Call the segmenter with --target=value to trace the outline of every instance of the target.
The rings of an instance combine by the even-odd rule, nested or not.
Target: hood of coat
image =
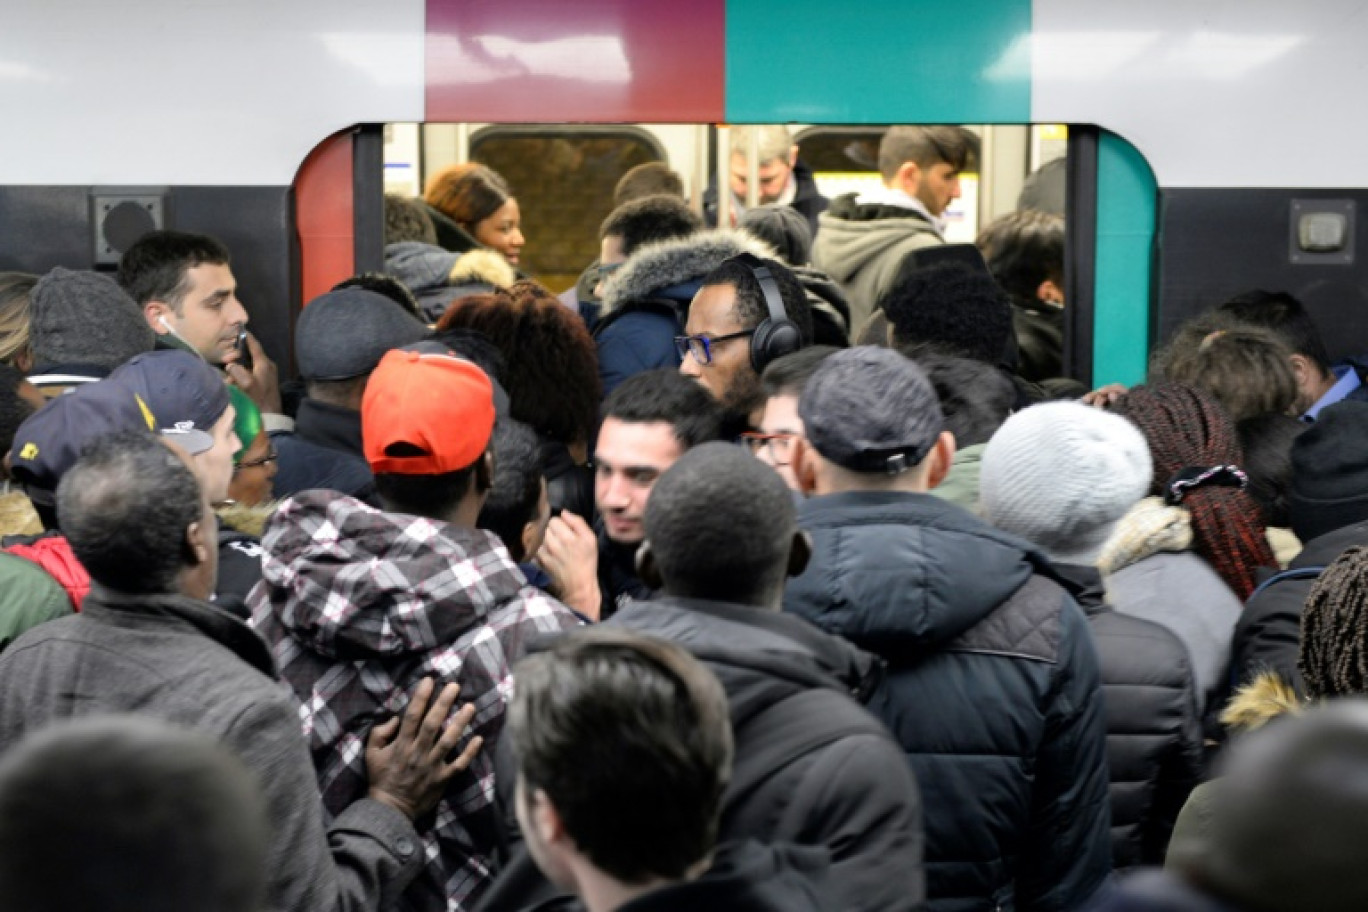
[[[528,584],[498,538],[490,533],[412,515],[382,512],[350,497],[330,491],[312,489],[282,501],[267,524],[263,538],[262,583],[252,591],[248,604],[254,616],[268,609],[296,639],[321,654],[341,661],[422,652],[452,641],[518,595]]]
[[[834,316],[839,324],[848,334],[850,330],[850,304],[845,291],[826,273],[811,267],[790,267],[803,286],[810,305],[816,310],[822,310]]]
[[[909,236],[923,233],[939,242],[942,237],[928,220],[913,210],[884,206],[859,205],[854,202],[855,194],[847,194],[833,200],[829,209],[820,215],[818,238],[822,249],[821,264],[835,281],[845,283],[872,261],[878,259],[891,247],[906,243]]]
[[[760,710],[795,692],[816,688],[827,688],[850,694],[863,703],[882,679],[883,667],[881,660],[849,643],[824,633],[798,618],[759,608],[702,600],[664,597],[649,601],[631,602],[606,623],[665,639],[686,649],[716,674],[727,692],[734,727],[741,724]]]
[[[1047,558],[1027,541],[994,529],[961,508],[926,493],[850,492],[813,497],[799,507],[798,524],[814,537],[814,556],[804,574],[789,583],[784,608],[862,647],[884,655],[910,653],[943,645],[978,623],[1015,593],[1036,571],[1050,572]]]
[[[769,245],[741,231],[714,230],[652,243],[635,250],[623,265],[613,273],[603,289],[604,313],[612,312],[627,303],[658,296],[662,290],[688,283],[696,283],[725,260],[745,251],[762,258],[774,258],[775,252]]]
[[[1151,496],[1141,500],[1118,522],[1110,537],[1104,545],[1096,564],[1104,575],[1110,575],[1155,554],[1163,552],[1183,552],[1191,549],[1193,538],[1190,513],[1183,507],[1166,505],[1161,497]]]
[[[279,504],[275,499],[254,505],[247,505],[239,503],[232,503],[215,508],[215,512],[225,527],[243,535],[258,539],[263,536],[267,522]]]
[[[44,530],[42,524],[28,496],[20,490],[12,490],[0,494],[0,536],[19,535],[40,535]]]
[[[1220,721],[1231,730],[1232,734],[1242,734],[1252,732],[1279,718],[1300,714],[1305,706],[1293,687],[1282,679],[1276,672],[1263,672],[1236,692],[1220,715]]]
[[[448,286],[450,273],[460,256],[440,247],[419,242],[406,241],[387,245],[384,250],[384,261],[385,271],[400,281],[415,294]]]
[[[470,285],[486,285],[505,289],[517,281],[517,272],[503,255],[493,249],[479,248],[461,254],[454,262],[447,277],[447,283],[453,286]]]

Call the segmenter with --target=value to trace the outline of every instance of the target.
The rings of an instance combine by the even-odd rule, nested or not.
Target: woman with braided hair
[[[1324,570],[1313,586],[1302,613],[1302,636],[1298,662],[1307,696],[1313,699],[1368,695],[1368,547],[1351,547]]]
[[[1104,549],[1099,565],[1107,579],[1108,590],[1117,609],[1167,626],[1186,644],[1191,655],[1204,715],[1214,714],[1226,692],[1232,636],[1246,597],[1255,589],[1257,567],[1276,567],[1258,506],[1244,489],[1247,482],[1241,467],[1242,453],[1232,420],[1211,395],[1184,385],[1164,383],[1136,387],[1113,404],[1112,410],[1131,420],[1147,439],[1154,467],[1151,495],[1128,514]]]

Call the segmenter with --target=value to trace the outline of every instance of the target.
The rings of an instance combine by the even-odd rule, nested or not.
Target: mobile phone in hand
[[[253,370],[254,364],[248,343],[248,334],[246,329],[241,329],[238,335],[236,345],[238,356],[237,363],[249,372]]]

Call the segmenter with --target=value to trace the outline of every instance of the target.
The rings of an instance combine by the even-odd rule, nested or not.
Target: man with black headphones
[[[812,314],[802,285],[788,268],[776,261],[743,254],[728,259],[706,276],[690,307],[684,335],[675,339],[682,359],[680,372],[700,383],[728,412],[727,436],[734,436],[754,425],[765,402],[759,376],[771,361],[812,344]]]

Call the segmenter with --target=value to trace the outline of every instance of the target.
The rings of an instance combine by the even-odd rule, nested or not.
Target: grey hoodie
[[[901,210],[888,206],[860,206],[855,204],[853,193],[833,200],[830,210],[819,215],[819,229],[812,251],[812,265],[825,272],[842,285],[848,294],[851,313],[851,337],[855,337],[872,315],[880,297],[891,287],[903,258],[914,250],[943,244],[944,240],[932,224],[913,210]]]

